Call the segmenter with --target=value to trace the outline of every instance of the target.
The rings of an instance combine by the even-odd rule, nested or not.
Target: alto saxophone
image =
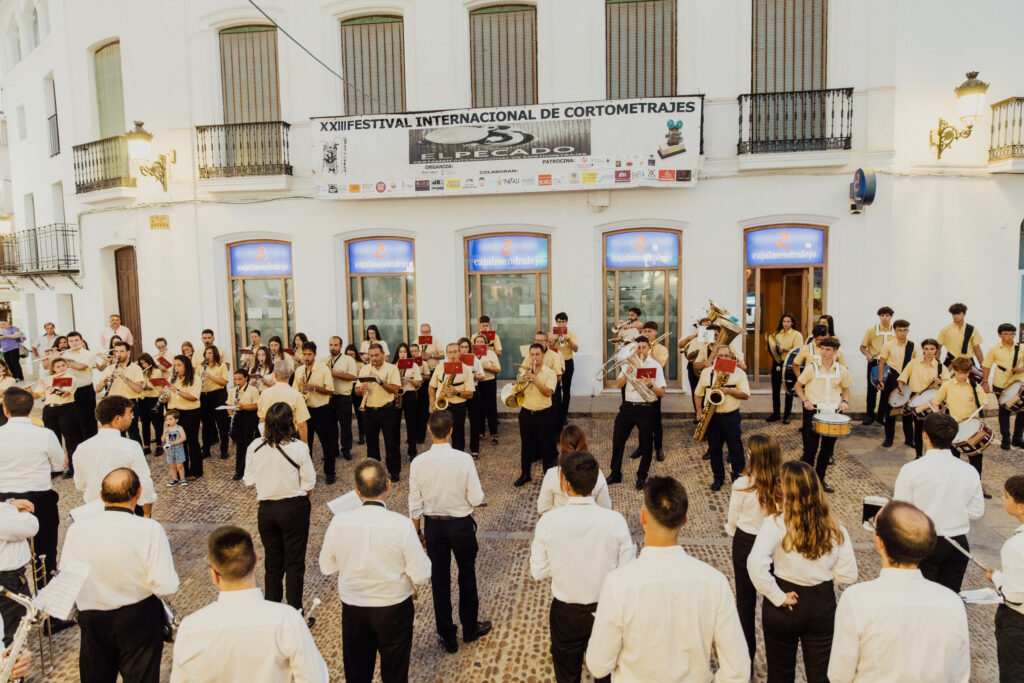
[[[449,403],[448,398],[445,394],[446,389],[452,386],[455,375],[445,375],[444,379],[437,391],[435,397],[434,406],[436,410],[445,410]]]
[[[706,392],[705,401],[705,408],[701,419],[695,429],[693,437],[698,443],[704,440],[709,423],[717,408],[725,400],[725,395],[722,388],[728,380],[731,373],[723,372],[717,372],[713,386]]]

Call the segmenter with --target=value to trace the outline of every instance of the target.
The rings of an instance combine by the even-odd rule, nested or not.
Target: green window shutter
[[[752,0],[753,7],[752,28],[752,92],[757,93],[821,90],[826,89],[826,54],[827,0]]]
[[[221,30],[220,35],[221,66],[224,124],[276,121],[281,121],[277,50],[277,29],[272,26],[247,26]]]
[[[528,105],[537,103],[536,8],[524,5],[499,5],[470,12],[471,46],[472,100],[474,107],[492,107]]]
[[[126,131],[120,51],[120,42],[114,42],[98,49],[94,55],[94,68],[100,139],[123,135]]]
[[[404,43],[403,22],[400,17],[378,16],[369,16],[346,21],[341,23],[342,57],[345,80],[345,114],[350,115],[392,113],[405,111]]]
[[[606,0],[606,70],[607,98],[614,99],[666,96],[676,94],[676,0]]]

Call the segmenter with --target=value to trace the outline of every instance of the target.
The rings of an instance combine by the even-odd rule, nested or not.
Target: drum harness
[[[964,334],[961,352],[962,356],[967,354],[970,341],[973,336],[974,328],[973,324],[966,324],[964,330]],[[943,363],[948,368],[951,364],[954,358],[951,352],[947,348],[947,355]],[[972,364],[974,362],[972,358]]]
[[[1010,368],[1006,368],[1000,365],[996,365],[1008,375],[1007,379],[1011,379],[1013,375],[1013,368],[1017,367],[1018,355],[1019,357],[1020,343],[1014,345],[1014,353]],[[993,390],[998,398],[1006,387],[995,387],[993,383]]]
[[[825,400],[823,405],[828,406],[832,406],[831,397],[831,379],[840,380],[841,376],[838,363],[834,362],[833,367],[835,374],[831,374],[822,375],[820,372],[820,367],[818,363],[812,363],[815,371],[815,379],[825,379]],[[835,412],[838,412],[838,404],[836,404]]]

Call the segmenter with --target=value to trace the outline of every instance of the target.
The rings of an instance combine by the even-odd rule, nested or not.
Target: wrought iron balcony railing
[[[196,126],[198,169],[200,179],[212,178],[281,175],[292,175],[289,153],[289,123],[277,121],[202,126]]]
[[[989,157],[990,162],[1006,159],[1017,159],[1024,158],[1024,97],[1012,97],[992,105],[992,121]]]
[[[115,187],[136,187],[136,180],[130,176],[126,136],[116,136],[74,146],[73,151],[76,188],[77,194]]]
[[[0,245],[2,249],[0,260],[0,273],[19,275],[70,274],[79,273],[80,267],[77,225],[62,223],[57,223],[40,227],[22,230],[0,236]]]
[[[739,131],[738,154],[746,154],[850,149],[852,140],[852,104],[853,88],[750,94],[739,95]]]
[[[47,122],[49,135],[50,149],[50,157],[55,156],[60,153],[59,131],[57,114],[55,113],[48,117]]]

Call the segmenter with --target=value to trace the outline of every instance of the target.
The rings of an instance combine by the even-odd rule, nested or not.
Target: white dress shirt
[[[667,387],[662,366],[653,357],[648,356],[641,366],[643,368],[651,368],[656,370],[656,376],[653,381],[654,386],[661,388]],[[631,382],[628,379],[625,384],[625,398],[626,402],[645,403],[644,399],[634,388]],[[624,373],[624,369],[620,371],[620,376]]]
[[[551,578],[553,596],[562,602],[586,605],[597,602],[606,575],[613,570],[635,559],[635,547],[626,521],[620,513],[598,506],[592,497],[570,497],[566,505],[552,510],[541,517],[537,524],[530,557],[531,575],[537,580]]]
[[[354,606],[379,607],[398,604],[413,595],[413,585],[425,585],[431,575],[431,564],[419,540],[412,522],[409,518],[389,510],[377,501],[366,501],[360,508],[334,516],[326,531],[319,559],[321,570],[326,576],[338,572],[339,594],[343,603]]]
[[[164,596],[175,593],[179,585],[168,540],[163,527],[154,520],[137,516],[125,508],[107,510],[72,524],[68,529],[60,557],[60,568],[74,561],[81,561],[90,565],[91,570],[76,601],[79,610],[110,610],[137,603],[151,595]]]
[[[101,349],[109,349],[111,339],[116,335],[129,345],[134,346],[134,341],[132,333],[129,328],[120,324],[116,330],[108,326],[101,334]]]
[[[409,491],[409,514],[412,519],[418,519],[422,516],[440,516],[463,517],[471,515],[474,507],[483,503],[484,496],[473,459],[468,453],[456,450],[448,443],[435,444],[427,451],[417,456],[410,465]]]
[[[96,435],[82,442],[75,451],[74,460],[75,469],[74,482],[77,489],[83,492],[84,501],[88,503],[99,499],[103,477],[118,468],[130,468],[138,475],[142,487],[139,502],[142,505],[154,503],[157,499],[151,473],[140,444],[134,440],[122,437],[115,428],[100,428]]]
[[[39,527],[38,519],[32,514],[27,512],[19,512],[14,506],[7,503],[0,503],[0,571],[6,571],[18,569],[27,565],[31,558],[31,552],[27,538],[33,537],[37,534]]]
[[[1004,543],[1001,550],[1001,570],[996,570],[993,575],[993,582],[1004,598],[1008,607],[1024,614],[1024,533],[1024,524],[1015,529],[1015,534]]]
[[[781,543],[786,532],[782,514],[766,518],[755,540],[747,561],[747,567],[750,578],[757,591],[768,598],[776,606],[781,606],[786,598],[786,592],[781,589],[776,581],[776,577],[801,586],[812,586],[832,580],[840,584],[849,584],[856,581],[858,573],[852,545],[846,529],[841,524],[842,542],[833,546],[830,552],[816,559],[809,559],[796,551],[783,551]],[[770,569],[774,563],[774,575]]]
[[[0,491],[11,492],[45,491],[51,489],[51,472],[63,471],[65,454],[54,432],[43,427],[35,426],[28,417],[11,417],[6,425],[0,427]]]
[[[682,683],[747,683],[750,673],[750,660],[729,582],[719,570],[689,556],[681,546],[643,548],[637,560],[609,573],[603,585],[585,658],[588,670],[597,678],[611,674],[615,683],[647,681]],[[712,644],[716,652],[720,668],[713,677],[710,669]]]
[[[922,681],[933,683],[967,683],[970,678],[970,661],[968,623],[964,604],[957,594],[937,583],[925,579],[918,569],[883,568],[878,579],[851,586],[841,596],[837,609],[828,676],[830,683],[915,683]]]
[[[570,498],[561,490],[560,481],[560,467],[556,466],[549,468],[545,472],[537,502],[538,513],[543,514],[552,509],[564,506]],[[589,496],[600,506],[611,510],[612,505],[605,476],[599,469],[597,483]]]
[[[297,439],[280,445],[280,449],[284,451],[292,461],[299,465],[298,470],[287,460],[278,448],[260,438],[256,438],[248,447],[243,481],[246,486],[256,486],[258,500],[276,500],[304,496],[314,488],[316,476],[308,446],[302,441]]]
[[[757,535],[761,528],[766,517],[764,510],[759,501],[756,490],[747,490],[753,483],[751,478],[747,476],[742,476],[732,483],[732,490],[725,528],[729,536],[734,536],[737,528],[751,535]]]
[[[302,615],[290,605],[265,601],[259,587],[241,590],[221,591],[217,601],[187,616],[182,620],[175,639],[171,677],[172,683],[220,683],[228,681],[248,681],[256,683],[326,683],[329,679],[328,670]]]
[[[922,458],[911,461],[902,466],[894,484],[894,498],[912,503],[932,519],[937,535],[951,537],[966,534],[970,528],[970,520],[982,518],[985,507],[980,477],[974,467],[953,455],[949,449],[933,449],[925,452]]]

